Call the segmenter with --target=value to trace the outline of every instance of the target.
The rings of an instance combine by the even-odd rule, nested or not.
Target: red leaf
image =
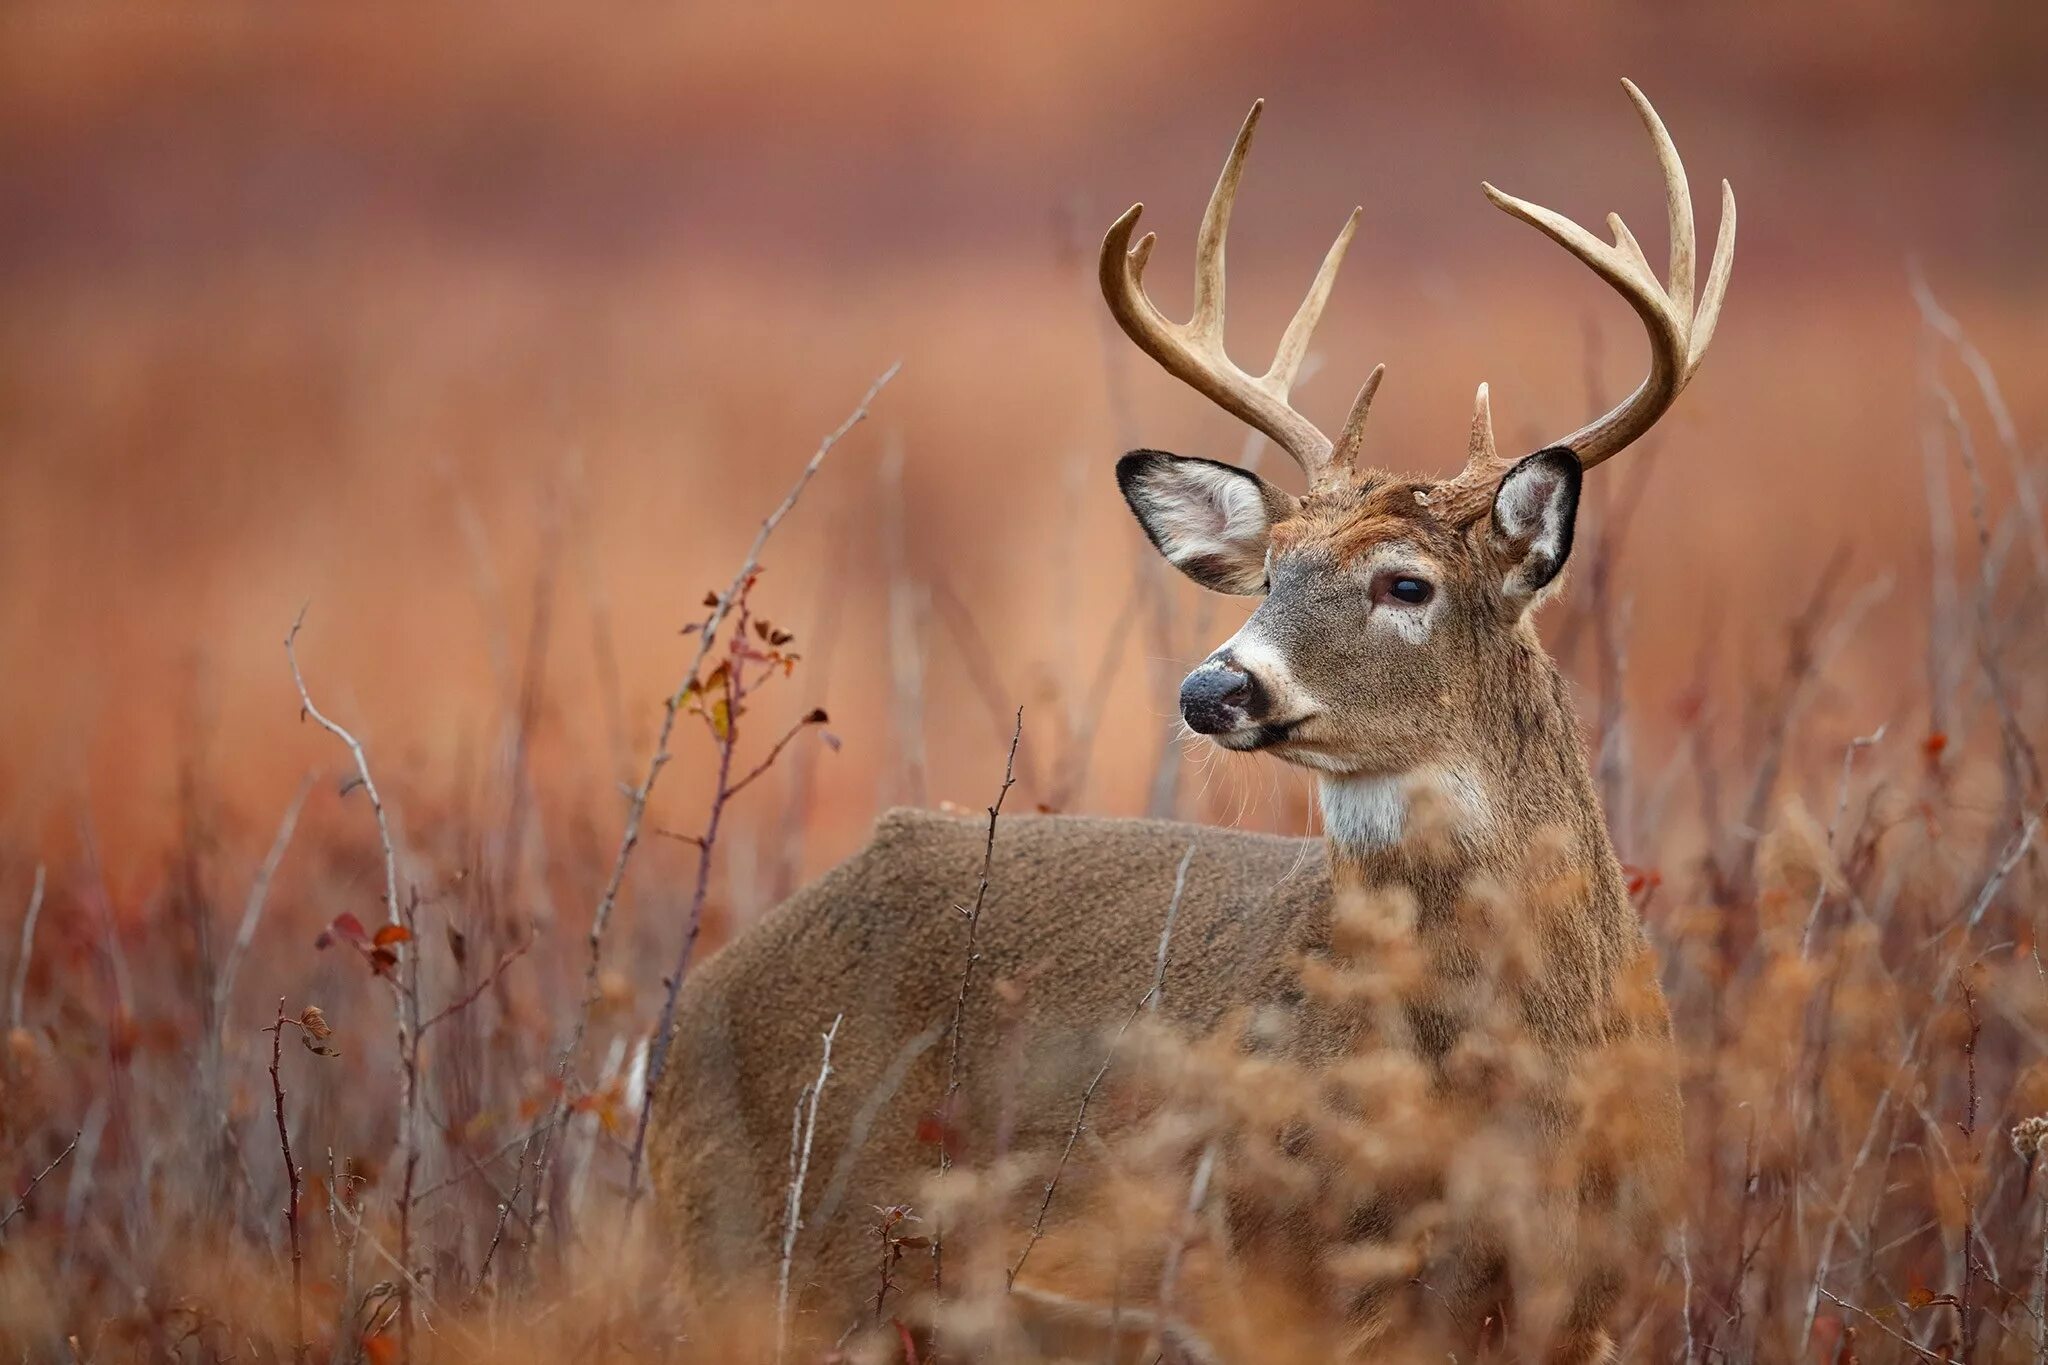
[[[379,976],[389,975],[398,962],[398,957],[390,948],[380,947],[372,950],[366,955],[374,973]]]
[[[411,940],[410,930],[403,925],[394,923],[387,923],[376,931],[372,941],[375,946],[382,947]]]
[[[338,941],[344,941],[358,945],[368,942],[368,934],[360,920],[353,913],[344,912],[335,917],[315,940],[315,947],[323,949]]]
[[[808,725],[819,725],[829,723],[828,713],[822,708],[814,708],[804,718],[802,723]]]

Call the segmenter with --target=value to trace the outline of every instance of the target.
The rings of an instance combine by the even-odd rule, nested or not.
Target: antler
[[[1104,238],[1099,278],[1110,309],[1125,332],[1164,369],[1275,442],[1301,466],[1313,487],[1340,475],[1356,459],[1366,414],[1382,370],[1376,369],[1359,394],[1337,445],[1289,404],[1289,394],[1362,211],[1354,209],[1325,257],[1308,292],[1285,331],[1269,369],[1256,378],[1230,361],[1223,347],[1225,240],[1245,158],[1264,104],[1255,101],[1240,130],[1204,214],[1196,244],[1196,278],[1193,317],[1185,324],[1167,320],[1143,289],[1142,274],[1157,237],[1149,232],[1132,247],[1131,239],[1144,205],[1136,204],[1115,221]]]
[[[1669,285],[1661,285],[1636,239],[1618,215],[1608,215],[1615,244],[1608,245],[1563,215],[1482,185],[1487,196],[1498,207],[1538,228],[1591,268],[1630,303],[1646,325],[1651,347],[1651,370],[1640,386],[1615,409],[1549,445],[1569,447],[1588,469],[1615,454],[1644,434],[1669,408],[1693,376],[1712,338],[1732,265],[1737,213],[1731,186],[1722,181],[1722,214],[1714,256],[1696,309],[1694,303],[1696,256],[1692,202],[1684,166],[1661,119],[1635,83],[1622,81],[1654,143],[1664,175],[1670,236]],[[1468,468],[1454,483],[1469,484],[1497,476],[1502,463],[1494,450],[1484,385],[1476,406]]]

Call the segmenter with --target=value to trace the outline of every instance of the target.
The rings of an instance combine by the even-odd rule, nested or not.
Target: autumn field
[[[1597,282],[1480,196],[1482,178],[1592,223],[1619,209],[1660,257],[1655,169],[1617,80],[1641,83],[1683,147],[1703,213],[1724,175],[1741,202],[1741,251],[1711,360],[1656,435],[1589,478],[1568,585],[1540,631],[1571,683],[1603,808],[1671,1001],[1687,1110],[1683,1227],[1638,1275],[1619,1336],[1622,1361],[2048,1362],[2048,973],[2036,943],[2048,888],[2048,263],[2038,245],[2048,202],[2048,22],[2030,5],[1841,4],[1720,14],[1652,6],[1249,9],[1141,4],[795,6],[605,16],[527,4],[496,13],[28,5],[0,14],[0,1214],[0,1360],[864,1360],[1029,1358],[999,1273],[936,1296],[921,1278],[931,1220],[946,1216],[1013,1259],[1056,1151],[997,1151],[967,1134],[964,1177],[905,1188],[876,1213],[877,1307],[854,1324],[806,1308],[803,1238],[759,1270],[762,1295],[708,1306],[683,1293],[642,1161],[651,1039],[688,972],[861,843],[888,806],[950,807],[984,819],[1017,735],[1007,810],[1148,816],[1312,836],[1316,790],[1300,772],[1184,735],[1174,691],[1247,610],[1179,579],[1150,553],[1110,475],[1129,447],[1284,463],[1142,358],[1109,322],[1094,277],[1102,229],[1142,197],[1162,303],[1184,309],[1193,228],[1227,140],[1255,96],[1269,101],[1231,242],[1232,336],[1247,358],[1270,344],[1347,210],[1365,213],[1299,397],[1330,424],[1372,363],[1389,365],[1366,448],[1375,464],[1449,473],[1482,378],[1504,443],[1527,448],[1616,401],[1643,372],[1640,327]],[[1118,1220],[1154,1229],[1231,1324],[1202,1348],[1225,1360],[1331,1359],[1337,1335],[1186,1200],[1191,1147],[1160,1139],[1133,1158]],[[1301,1076],[1249,1073],[1208,1039],[1147,1023],[1103,1044],[1102,1118],[1221,1092],[1246,1133]],[[1429,1155],[1447,1181],[1506,1179],[1478,1142]],[[882,1114],[931,1138],[933,1172],[955,1137],[939,1115]],[[1028,1021],[1030,971],[980,984]],[[1155,1339],[1122,1358],[1201,1358]]]

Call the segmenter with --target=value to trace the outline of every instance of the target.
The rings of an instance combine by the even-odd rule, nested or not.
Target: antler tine
[[[1386,365],[1381,364],[1374,367],[1355,398],[1351,411],[1336,443],[1333,453],[1333,467],[1344,471],[1356,471],[1370,407],[1384,376]]]
[[[1663,173],[1670,235],[1669,282],[1660,283],[1635,237],[1617,214],[1608,218],[1615,240],[1610,246],[1557,212],[1505,194],[1488,184],[1482,188],[1496,206],[1539,229],[1588,266],[1626,299],[1644,321],[1651,345],[1651,372],[1624,403],[1553,444],[1571,448],[1588,469],[1623,449],[1652,427],[1691,379],[1711,340],[1732,266],[1736,221],[1733,190],[1723,181],[1722,216],[1712,265],[1695,309],[1696,244],[1692,204],[1684,166],[1663,123],[1639,88],[1626,80],[1622,83],[1650,135]]]
[[[1307,294],[1284,332],[1273,361],[1264,378],[1283,398],[1289,393],[1302,363],[1362,214],[1362,209],[1355,206],[1329,249]]]
[[[1325,257],[1308,291],[1284,333],[1269,368],[1256,378],[1229,360],[1223,343],[1226,238],[1245,159],[1264,104],[1255,102],[1239,132],[1203,216],[1196,244],[1196,275],[1193,314],[1185,325],[1167,320],[1143,289],[1143,271],[1155,238],[1150,234],[1131,244],[1143,204],[1135,205],[1111,225],[1101,248],[1100,279],[1106,301],[1122,329],[1162,367],[1280,446],[1304,471],[1314,487],[1335,473],[1334,446],[1327,436],[1291,406],[1288,398],[1360,217],[1355,209]],[[1363,406],[1353,411],[1354,422],[1362,421]]]

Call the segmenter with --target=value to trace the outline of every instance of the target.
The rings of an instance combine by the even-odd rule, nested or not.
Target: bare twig
[[[797,1104],[797,1118],[801,1120],[801,1147],[796,1146],[797,1126],[792,1127],[792,1177],[789,1186],[778,1278],[776,1359],[779,1363],[785,1356],[789,1323],[788,1304],[790,1275],[796,1238],[803,1225],[801,1210],[803,1190],[807,1177],[822,1093],[831,1072],[831,1049],[844,1016],[840,1013],[822,1036],[822,1055],[819,1073],[800,1095]]]
[[[358,778],[372,806],[383,860],[387,922],[407,930],[405,939],[392,947],[399,953],[401,965],[393,984],[400,1091],[397,1141],[403,1169],[398,1199],[399,1257],[402,1263],[410,1260],[411,1196],[419,1158],[418,1125],[418,1046],[419,1020],[417,940],[399,894],[395,848],[384,803],[374,781],[364,748],[355,735],[322,713],[311,699],[296,656],[296,641],[308,610],[302,607],[284,642],[291,673],[305,714],[347,746],[354,760]],[[411,1361],[412,1300],[409,1288],[401,1292],[401,1360]]]
[[[35,931],[44,899],[46,884],[46,869],[38,862],[21,934],[21,944],[10,993],[9,1012],[10,1028],[20,1030],[23,1025],[26,984],[33,952]]]
[[[2022,453],[2017,427],[1988,358],[1965,334],[1960,322],[1936,300],[1916,261],[1909,264],[1909,286],[1927,328],[1952,344],[1976,384],[2010,464],[2037,576],[2048,583],[2048,523],[2032,472]]]
[[[946,1087],[940,1103],[941,1134],[938,1148],[941,1175],[950,1170],[952,1141],[950,1130],[961,1085],[960,1067],[967,995],[974,968],[978,960],[978,927],[990,884],[996,828],[1002,805],[1015,780],[1015,759],[1021,736],[1023,710],[1020,706],[1016,713],[1002,784],[987,811],[988,819],[983,864],[973,905],[965,912],[967,920],[966,950],[950,1029]],[[943,1226],[935,1223],[932,1240],[933,1285],[935,1294],[943,1291]]]
[[[294,1360],[304,1362],[309,1350],[305,1330],[303,1280],[303,1256],[298,1215],[301,1192],[300,1172],[292,1155],[285,1111],[285,1096],[280,1073],[282,1032],[286,1026],[296,1024],[285,1016],[285,1000],[280,997],[274,1023],[265,1030],[272,1035],[273,1043],[269,1071],[273,1093],[275,1118],[288,1180],[288,1200],[285,1212],[292,1266],[293,1294]]]
[[[473,1003],[502,976],[509,967],[532,947],[535,936],[530,932],[525,939],[504,952],[488,972],[469,990],[426,1019],[420,1026],[419,1032],[422,1037],[436,1025],[459,1013]]]
[[[633,850],[637,846],[648,801],[658,778],[670,759],[669,744],[676,721],[722,626],[737,600],[741,586],[758,570],[760,554],[777,527],[792,509],[829,454],[852,429],[867,418],[872,402],[900,370],[900,362],[893,364],[873,382],[853,412],[821,442],[779,504],[765,517],[729,586],[714,605],[699,632],[697,648],[679,683],[666,700],[664,716],[654,751],[641,782],[629,795],[627,818],[613,866],[599,897],[590,931],[584,1000],[567,1051],[572,1056],[580,1047],[596,995],[605,932],[619,896]]]
[[[1929,1351],[1891,1327],[1880,1318],[1857,1305],[1847,1302],[1829,1291],[1821,1288],[1820,1295],[1844,1310],[1858,1315],[1901,1344],[1920,1358],[1932,1361],[1946,1361],[1949,1357]]]
[[[1851,739],[1844,749],[1835,806],[1826,833],[1827,847],[1831,854],[1848,804],[1850,779],[1855,757],[1861,750],[1873,747],[1882,742],[1887,726],[1881,725],[1870,734]],[[1808,956],[1811,941],[1826,895],[1828,879],[1824,874],[1819,880],[1801,941],[1801,957]]]
[[[4,1215],[0,1215],[0,1233],[17,1216],[23,1212],[37,1187],[69,1157],[79,1144],[83,1130],[75,1133],[64,1149],[32,1178],[17,1199]]]
[[[629,1201],[638,1198],[653,1096],[666,1065],[681,987],[693,960],[709,896],[714,855],[727,810],[738,793],[767,771],[797,732],[826,722],[825,711],[814,708],[789,729],[754,769],[735,783],[732,774],[747,700],[776,667],[793,662],[794,656],[781,656],[779,646],[791,637],[755,620],[748,601],[756,581],[751,575],[739,585],[725,658],[692,697],[692,710],[702,714],[715,742],[717,754],[714,784],[702,832],[693,836],[672,835],[697,849],[696,875],[675,966],[665,980],[666,989],[655,1033],[650,1046],[628,1176]],[[770,645],[765,655],[749,639],[749,626]],[[716,698],[707,695],[715,686]]]
[[[1084,1130],[1087,1113],[1094,1096],[1113,1064],[1118,1047],[1131,1025],[1158,993],[1156,984],[1145,992],[1115,1035],[1102,1063],[1081,1094],[1075,1119],[1060,1155],[1043,1189],[1041,1201],[1025,1246],[1007,1272],[1005,1289],[1013,1289],[1017,1278],[1031,1252],[1042,1238],[1046,1217],[1065,1168]]]
[[[319,776],[318,769],[307,773],[285,810],[272,843],[250,886],[238,928],[216,981],[213,1002],[213,1030],[216,1038],[221,1034],[239,965],[250,947],[264,911],[269,890],[289,846],[305,803]]]
[[[1162,1271],[1158,1300],[1158,1311],[1162,1317],[1171,1317],[1180,1268],[1189,1235],[1189,1228],[1205,1202],[1217,1159],[1220,1139],[1212,1139],[1204,1147],[1191,1179],[1181,1224],[1168,1248]]]
[[[647,806],[654,788],[671,757],[670,746],[674,728],[721,628],[737,603],[741,589],[758,571],[761,552],[834,448],[868,416],[873,401],[900,370],[900,361],[888,367],[870,386],[852,413],[822,440],[779,503],[762,522],[727,590],[719,595],[699,629],[694,654],[679,683],[666,699],[655,748],[639,785],[629,793],[626,819],[613,865],[600,894],[587,937],[588,953],[583,996],[557,1068],[557,1080],[564,1080],[581,1048],[598,995],[605,935],[623,886],[632,854],[639,843]],[[536,1201],[543,1199],[551,1136],[544,1132],[536,1159]],[[566,1113],[567,1086],[561,1086],[553,1104],[549,1128],[559,1127]],[[672,977],[665,1017],[672,1017],[672,1005],[681,984],[681,972]],[[646,1093],[651,1094],[659,1076],[659,1062],[651,1056]],[[665,1029],[655,1039],[658,1050],[666,1044]],[[644,1147],[644,1122],[641,1137],[636,1140],[636,1153]],[[638,1159],[633,1166],[637,1188]]]
[[[1171,935],[1179,912],[1185,889],[1187,876],[1197,845],[1191,840],[1178,865],[1172,895],[1158,944],[1154,980],[1149,996],[1151,1010],[1156,1012],[1164,995],[1165,979]]]
[[[1995,900],[2001,887],[2025,856],[2040,828],[2044,812],[2038,810],[2024,821],[2021,829],[2011,841],[2005,854],[1987,877],[1964,920],[1965,927],[1971,929],[1976,927]]]

